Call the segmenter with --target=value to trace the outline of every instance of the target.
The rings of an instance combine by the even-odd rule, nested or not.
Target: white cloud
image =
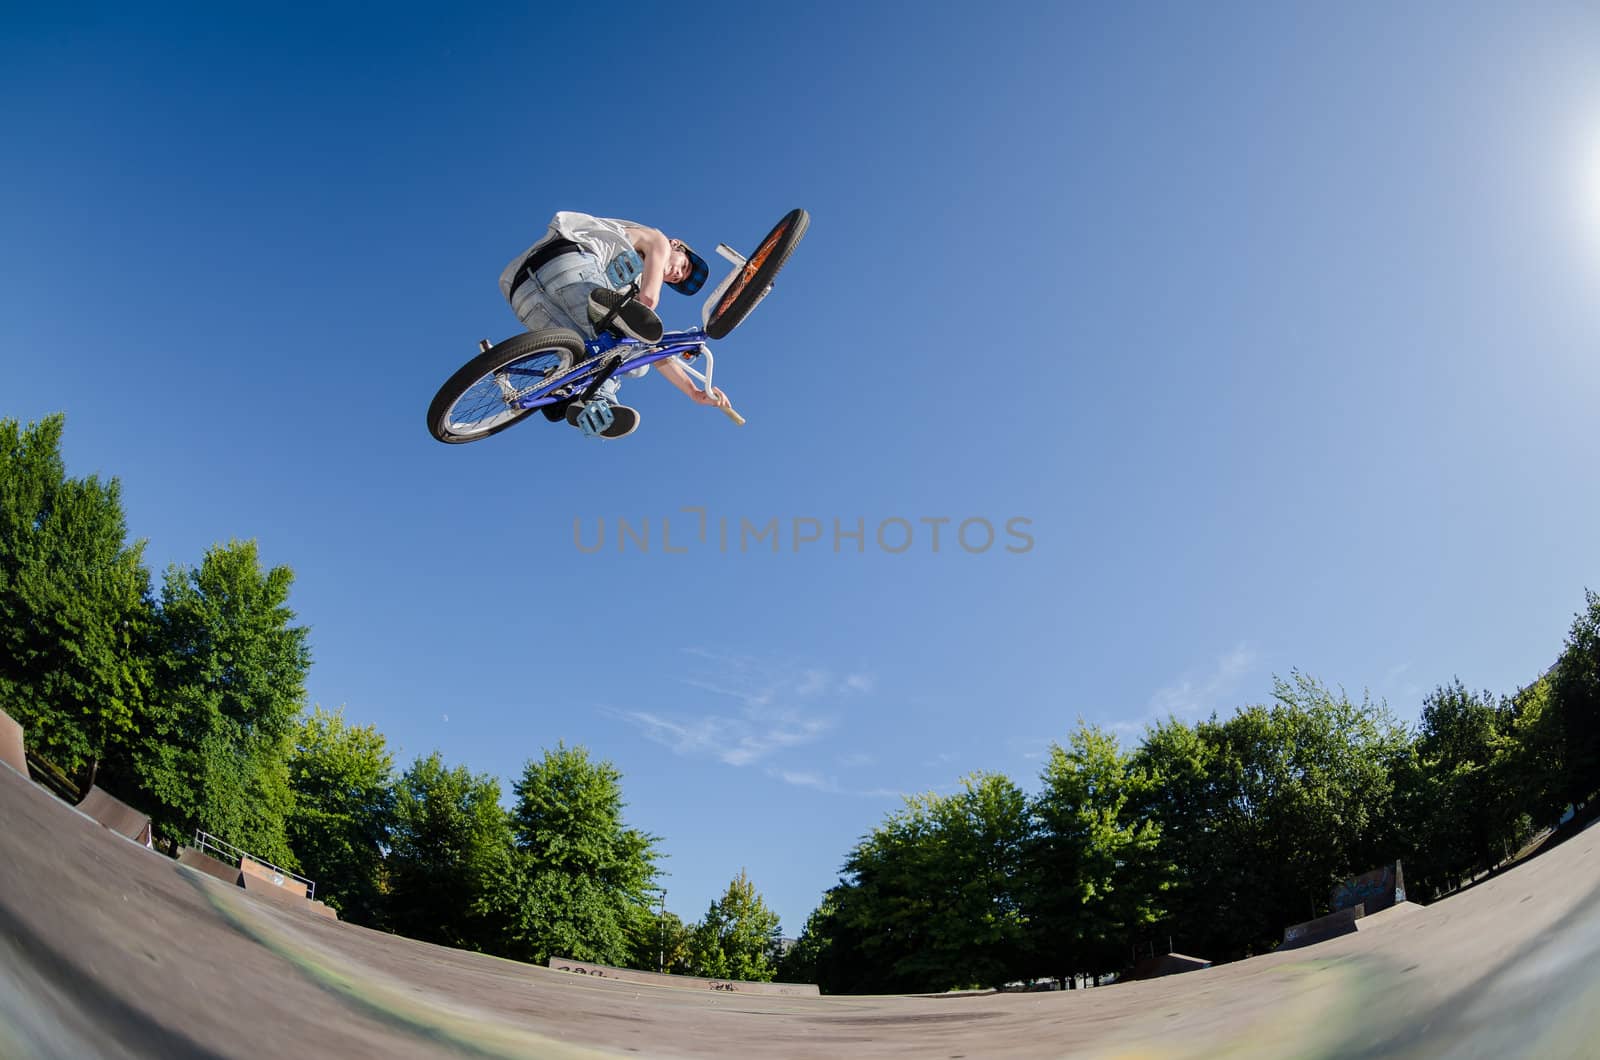
[[[1197,675],[1189,674],[1160,689],[1152,696],[1149,706],[1149,718],[1163,718],[1169,715],[1191,718],[1207,714],[1222,705],[1220,701],[1236,689],[1241,678],[1255,667],[1259,655],[1249,644],[1241,643],[1217,659],[1209,670]],[[1120,731],[1133,723],[1121,722],[1111,727]]]
[[[836,726],[831,700],[868,691],[873,684],[871,674],[853,673],[840,678],[825,668],[768,663],[749,657],[691,648],[684,651],[702,662],[699,671],[681,679],[684,685],[732,703],[732,709],[711,709],[685,718],[652,711],[609,711],[637,726],[646,737],[685,755],[713,758],[731,766],[750,766],[781,752],[813,744]]]
[[[1411,666],[1409,662],[1402,662],[1389,668],[1378,687],[1387,696],[1391,696],[1400,702],[1409,705],[1419,703],[1424,695],[1424,687],[1410,676]]]
[[[809,770],[793,770],[778,768],[768,768],[768,774],[790,785],[803,787],[831,794],[880,799],[888,798],[901,799],[905,798],[905,793],[897,790],[881,788],[869,789],[849,789],[840,785],[836,778],[824,776],[817,772]]]
[[[1209,667],[1187,673],[1153,693],[1142,716],[1111,721],[1104,726],[1119,737],[1138,738],[1149,724],[1162,721],[1171,715],[1188,722],[1233,705],[1226,700],[1236,692],[1242,679],[1257,667],[1260,655],[1252,645],[1242,642],[1216,658]]]
[[[787,783],[796,786],[807,787],[825,791],[837,791],[837,784],[831,780],[823,778],[820,774],[809,771],[803,771],[776,769],[771,771],[773,775]]]
[[[700,678],[684,678],[683,683],[706,692],[733,699],[751,709],[759,709],[771,702],[771,696],[769,692],[738,687],[722,682]]]
[[[840,676],[825,668],[766,662],[747,656],[720,653],[701,648],[688,648],[684,652],[709,664],[709,673],[699,673],[683,679],[685,684],[735,699],[749,706],[760,708],[774,702],[833,697],[871,692],[875,686],[874,675],[864,672],[853,672]]]
[[[875,679],[871,674],[853,673],[845,677],[843,683],[844,688],[849,691],[865,693],[872,691],[875,686]]]
[[[796,684],[794,691],[797,696],[804,697],[815,695],[826,690],[829,682],[829,677],[826,671],[815,669],[805,671]]]
[[[682,722],[643,711],[613,711],[619,716],[637,725],[646,737],[684,755],[713,757],[729,765],[740,766],[755,763],[777,751],[813,742],[831,727],[831,721],[823,718],[771,717],[757,720],[708,715]]]

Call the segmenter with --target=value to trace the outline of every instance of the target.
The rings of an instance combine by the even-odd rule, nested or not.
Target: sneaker
[[[637,410],[627,405],[611,403],[613,422],[599,436],[609,439],[620,438],[632,433],[637,427],[641,418]],[[568,424],[577,427],[579,415],[584,407],[584,403],[575,401],[567,407],[565,418]]]
[[[620,292],[596,286],[589,295],[589,315],[591,324],[596,324],[617,309],[609,326],[613,329],[640,342],[653,343],[660,341],[664,333],[662,322],[652,309]]]

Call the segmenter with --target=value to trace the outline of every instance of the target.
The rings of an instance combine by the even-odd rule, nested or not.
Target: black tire
[[[729,286],[724,290],[706,323],[706,332],[710,338],[720,340],[741,323],[760,300],[808,228],[810,215],[803,209],[797,208],[786,214],[761,242]]]
[[[545,382],[566,372],[585,355],[583,339],[575,332],[564,329],[548,329],[537,332],[525,332],[495,345],[463,366],[439,389],[428,409],[427,420],[428,430],[438,441],[455,444],[485,439],[516,424],[534,410],[510,404],[510,396],[525,397],[536,393]]]

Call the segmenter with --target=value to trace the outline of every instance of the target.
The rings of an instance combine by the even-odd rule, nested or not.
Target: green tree
[[[136,735],[149,694],[151,677],[149,637],[153,626],[150,577],[142,559],[143,541],[128,545],[119,482],[67,478],[59,449],[65,419],[57,414],[23,429],[15,420],[0,420],[0,706],[28,730],[29,746],[85,784],[95,783],[100,764],[123,754]],[[131,778],[112,774],[105,785],[126,796],[138,798]]]
[[[1148,727],[1129,765],[1149,780],[1138,792],[1139,805],[1134,812],[1157,821],[1161,829],[1158,845],[1160,857],[1173,867],[1169,889],[1163,898],[1169,916],[1158,926],[1161,933],[1171,935],[1181,951],[1208,955],[1223,953],[1228,935],[1204,911],[1234,905],[1248,869],[1244,843],[1254,842],[1249,815],[1213,780],[1218,756],[1218,724],[1214,721],[1191,726],[1173,717]]]
[[[294,809],[288,766],[310,661],[307,628],[292,625],[294,613],[287,605],[294,574],[285,566],[262,570],[256,543],[235,541],[209,549],[198,568],[173,567],[167,572],[158,615],[156,695],[132,763],[156,804],[151,813],[166,834],[183,839],[196,827],[285,867],[298,867],[286,835],[286,820]]]
[[[383,927],[383,860],[394,815],[394,763],[383,736],[374,726],[347,725],[342,711],[328,712],[319,706],[301,720],[288,765],[296,812],[288,819],[288,838],[305,874],[318,881],[317,893],[348,920],[372,927]]]
[[[949,981],[949,986],[998,986],[1022,975],[1028,928],[1019,884],[1032,825],[1026,795],[1007,776],[981,771],[962,779],[962,790],[937,804],[936,819],[948,867],[941,872],[948,896],[925,966],[918,958],[905,963],[908,972],[921,967]]]
[[[1551,676],[1547,673],[1510,697],[1511,723],[1511,744],[1506,765],[1505,786],[1518,794],[1523,810],[1533,822],[1554,823],[1566,803],[1566,755],[1560,715],[1553,705]]]
[[[1415,852],[1408,864],[1408,883],[1420,893],[1442,889],[1477,870],[1487,868],[1504,858],[1519,840],[1528,799],[1513,784],[1517,771],[1514,738],[1515,713],[1512,701],[1500,702],[1490,693],[1471,693],[1458,681],[1435,689],[1425,700],[1414,748],[1415,766],[1420,775],[1411,785],[1422,797],[1413,797],[1407,810],[1417,839]]]
[[[516,855],[501,877],[508,896],[502,904],[507,944],[515,955],[541,964],[553,955],[620,965],[634,958],[629,936],[650,913],[649,904],[657,874],[656,838],[624,824],[620,773],[610,762],[591,760],[585,748],[561,746],[528,763],[514,788],[515,804],[511,816]]]
[[[1027,929],[1018,882],[1030,826],[1026,797],[1006,776],[979,772],[963,779],[963,790],[950,796],[927,795],[911,798],[853,850],[845,864],[846,878],[835,891],[827,960],[818,964],[818,985],[829,992],[915,992],[1004,983],[1023,973]]]
[[[720,899],[712,903],[702,921],[692,929],[689,948],[691,973],[701,976],[751,982],[771,982],[776,971],[780,918],[766,906],[745,871],[741,870]]]
[[[474,775],[461,765],[447,770],[438,752],[416,760],[397,782],[387,867],[389,885],[388,910],[390,927],[402,935],[453,947],[504,954],[501,938],[507,910],[524,897],[515,888],[516,878],[507,873],[513,846],[508,820],[500,804],[500,783],[488,775]]]
[[[809,916],[795,944],[781,957],[776,976],[784,982],[820,984],[824,979],[837,978],[832,967],[832,944],[838,929],[836,918],[838,901],[836,893],[830,890]]]
[[[688,925],[675,913],[658,909],[640,909],[631,922],[629,929],[629,957],[626,967],[672,974],[691,974],[690,948],[692,937],[692,925]]]
[[[1223,722],[1214,716],[1191,729],[1173,720],[1148,732],[1133,764],[1148,775],[1144,810],[1161,826],[1161,857],[1175,866],[1174,884],[1166,903],[1170,914],[1158,929],[1180,941],[1182,949],[1219,961],[1273,949],[1284,927],[1327,911],[1331,890],[1339,880],[1394,859],[1403,850],[1395,783],[1411,742],[1385,706],[1337,694],[1297,672],[1290,681],[1276,680],[1274,705],[1243,708]]]
[[[1392,776],[1411,739],[1386,706],[1363,697],[1359,703],[1296,671],[1290,681],[1275,680],[1276,704],[1272,713],[1279,739],[1276,759],[1282,764],[1284,784],[1272,792],[1268,802],[1271,849],[1283,857],[1286,881],[1295,880],[1302,894],[1315,898],[1319,909],[1325,909],[1333,886],[1351,874],[1364,872],[1395,859],[1396,814]]]
[[[1586,590],[1586,608],[1576,616],[1570,628],[1566,645],[1550,675],[1550,700],[1559,722],[1565,768],[1561,793],[1565,801],[1578,805],[1587,804],[1600,788],[1600,593]],[[1595,815],[1591,808],[1584,816]]]
[[[1026,876],[1035,971],[1063,979],[1080,972],[1097,975],[1127,966],[1132,948],[1165,913],[1161,901],[1170,884],[1171,867],[1159,848],[1160,829],[1150,818],[1139,816],[1144,775],[1135,771],[1113,734],[1081,722],[1065,748],[1053,744],[1043,776],[1043,790],[1032,806],[1038,827],[1029,845]]]

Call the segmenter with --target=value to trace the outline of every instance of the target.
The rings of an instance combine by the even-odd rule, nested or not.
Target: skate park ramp
[[[801,1057],[1287,1057],[1588,1056],[1600,1026],[1600,909],[1596,903],[1599,830],[1592,829],[1491,880],[1430,907],[1394,908],[1363,918],[1360,931],[1313,946],[1165,978],[1078,991],[933,997],[795,997],[700,991],[580,975],[412,942],[281,906],[118,838],[9,769],[0,773],[0,1057],[427,1057],[770,1056]]]
[[[149,818],[98,787],[92,787],[76,808],[115,833],[147,847],[151,845],[151,823]]]
[[[24,745],[24,734],[21,725],[4,712],[0,710],[0,762],[11,767],[23,776],[28,776]]]
[[[201,851],[188,846],[182,846],[179,850],[178,861],[182,864],[212,876],[229,884],[237,886],[242,872],[239,868]]]

